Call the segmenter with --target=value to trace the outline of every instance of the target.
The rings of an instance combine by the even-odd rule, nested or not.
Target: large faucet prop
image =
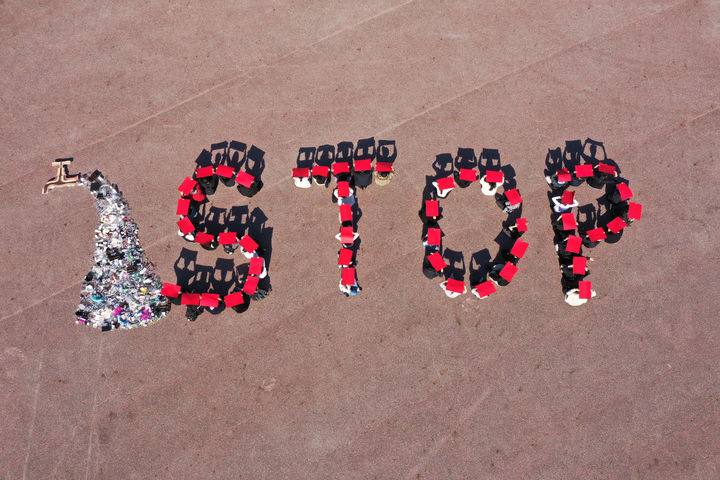
[[[42,194],[46,194],[51,190],[57,188],[74,186],[79,184],[80,178],[79,174],[70,175],[68,171],[68,166],[73,160],[73,158],[66,158],[62,159],[57,159],[51,163],[58,168],[56,176],[47,181],[42,188]]]

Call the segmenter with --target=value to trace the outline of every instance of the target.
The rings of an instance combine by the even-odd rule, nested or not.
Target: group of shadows
[[[442,243],[438,246],[428,245],[428,228],[439,228],[438,221],[443,218],[441,206],[435,218],[427,216],[426,201],[441,198],[435,183],[439,179],[452,176],[459,188],[467,188],[472,182],[464,180],[459,176],[462,169],[477,170],[481,180],[488,170],[503,172],[504,183],[499,185],[489,184],[494,191],[500,185],[506,191],[517,188],[513,166],[502,164],[498,150],[483,148],[478,158],[473,148],[459,148],[454,159],[451,153],[438,154],[432,165],[435,174],[426,177],[426,184],[423,192],[422,205],[418,214],[423,223],[421,237],[424,248],[422,267],[423,274],[430,279],[444,276],[443,289],[450,295],[444,286],[449,278],[464,282],[467,271],[465,257],[463,252],[442,247]],[[493,257],[488,249],[484,248],[471,254],[469,265],[469,280],[471,289],[489,280],[497,286],[506,286],[509,282],[498,274],[509,261],[514,265],[518,262],[518,258],[511,254],[510,250],[515,242],[523,234],[523,229],[518,227],[518,220],[522,215],[522,202],[511,207],[505,194],[495,192],[494,197],[496,205],[508,215],[502,224],[501,230],[494,240],[498,247],[498,253]],[[440,253],[447,266],[439,272],[431,263],[428,257],[435,252]]]
[[[239,239],[248,234],[258,245],[255,256],[260,256],[264,261],[264,273],[250,293],[244,286],[249,276],[250,263],[246,263],[236,266],[233,259],[218,258],[214,266],[197,264],[197,251],[183,247],[174,265],[177,284],[181,286],[183,293],[206,293],[220,295],[217,306],[186,305],[186,317],[193,322],[205,310],[213,314],[220,314],[227,307],[223,299],[230,294],[242,295],[242,301],[234,300],[231,308],[240,314],[247,310],[251,300],[263,300],[272,290],[269,273],[272,256],[272,242],[273,228],[268,225],[268,219],[261,208],[255,207],[251,212],[247,205],[234,206],[229,209],[212,206],[207,197],[215,192],[220,182],[229,187],[235,186],[242,195],[252,198],[262,187],[261,176],[265,166],[264,151],[253,145],[248,149],[246,143],[234,141],[212,144],[210,151],[204,149],[196,160],[196,167],[193,179],[198,183],[196,192],[204,195],[187,197],[192,201],[186,215],[198,231],[214,236],[212,242],[200,244],[205,250],[215,250],[218,246],[218,236],[224,232],[236,232]],[[235,174],[223,177],[216,174],[198,177],[197,171],[211,166],[214,172],[221,165],[229,166]],[[255,177],[250,187],[239,184],[235,185],[237,172],[245,172]],[[222,244],[225,253],[235,254],[239,244]],[[174,304],[182,304],[182,295],[169,300]],[[180,234],[188,241],[194,243],[192,236]]]
[[[358,252],[361,244],[358,228],[362,213],[356,194],[358,188],[364,189],[373,183],[373,175],[377,185],[387,185],[394,174],[393,168],[397,155],[395,140],[377,140],[373,137],[358,140],[356,145],[349,141],[339,142],[337,146],[326,144],[315,147],[299,147],[296,163],[297,167],[293,171],[293,180],[298,188],[309,188],[313,185],[329,187],[333,177],[337,186],[332,191],[331,201],[339,207],[340,231],[336,237],[341,244],[341,248],[338,252],[338,266],[341,272],[339,284],[340,291],[346,296],[355,296],[362,290],[357,277]],[[364,165],[360,167],[361,160]]]
[[[614,160],[608,158],[604,143],[587,138],[584,142],[577,140],[566,141],[564,148],[549,149],[545,159],[545,178],[551,189],[547,194],[551,212],[550,218],[554,233],[554,246],[557,253],[561,273],[561,287],[567,303],[574,306],[585,303],[597,293],[591,289],[591,283],[585,280],[590,272],[588,262],[594,260],[588,256],[583,256],[583,247],[592,249],[602,242],[614,244],[620,240],[625,228],[640,217],[641,205],[628,201],[633,196],[628,186],[629,181],[621,176],[620,168]],[[586,182],[591,188],[604,191],[594,202],[580,206],[574,198],[575,192],[570,188],[579,186]],[[576,215],[572,213],[573,209],[577,210]]]

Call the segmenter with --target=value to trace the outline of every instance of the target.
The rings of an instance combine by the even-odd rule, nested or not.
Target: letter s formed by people
[[[227,187],[235,187],[242,196],[249,198],[260,192],[263,186],[261,176],[265,166],[264,151],[253,145],[248,149],[246,144],[238,141],[213,143],[210,150],[203,150],[196,160],[196,168],[192,177],[186,177],[178,188],[180,195],[176,210],[178,217],[178,235],[190,243],[197,244],[207,250],[216,250],[221,244],[225,253],[232,255],[238,250],[250,261],[236,269],[232,261],[218,259],[214,267],[196,265],[197,251],[184,248],[174,265],[178,284],[164,283],[162,292],[176,303],[186,306],[186,317],[193,322],[206,308],[213,313],[218,313],[227,307],[241,313],[247,310],[251,300],[263,300],[271,290],[268,272],[270,263],[272,229],[267,224],[267,218],[259,207],[250,211],[248,206],[234,206],[229,211],[208,205],[208,197],[215,193],[220,182]]]

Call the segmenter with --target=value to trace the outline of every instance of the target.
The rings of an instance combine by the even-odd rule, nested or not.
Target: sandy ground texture
[[[1,478],[492,479],[720,479],[720,399],[717,266],[720,94],[720,6],[714,1],[498,1],[198,2],[29,2],[0,1],[0,154],[5,172],[0,187],[0,242],[3,248],[0,284],[0,474]],[[104,333],[73,323],[82,278],[91,266],[96,212],[88,191],[76,187],[39,195],[57,157],[75,156],[71,172],[100,170],[126,193],[146,250],[164,281],[175,282],[175,265],[182,249],[199,250],[176,236],[176,188],[202,149],[228,138],[252,143],[266,150],[265,188],[250,201],[221,186],[211,203],[221,209],[243,204],[262,209],[272,230],[271,296],[243,313],[204,314],[191,324],[178,307],[153,327]],[[421,273],[419,200],[435,155],[462,147],[499,149],[504,164],[513,166],[530,226],[528,252],[513,283],[484,302],[468,295],[452,300]],[[563,303],[551,233],[543,163],[548,149],[587,136],[603,141],[646,210],[619,243],[595,248],[591,279],[599,295],[581,309]],[[344,298],[337,289],[337,215],[326,189],[297,190],[290,179],[298,148],[374,136],[398,141],[397,175],[390,185],[361,191],[359,278],[364,290],[357,298]],[[476,188],[447,198],[446,245],[468,253],[486,246],[494,256],[501,214]],[[200,249],[197,264],[214,267],[218,259],[245,260]]]

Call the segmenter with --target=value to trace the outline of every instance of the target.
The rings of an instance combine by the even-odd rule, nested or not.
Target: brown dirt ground
[[[720,477],[720,400],[717,266],[718,194],[720,137],[720,8],[715,1],[580,1],[470,2],[373,0],[341,2],[153,2],[44,2],[43,6],[8,0],[0,3],[0,151],[6,174],[0,186],[0,241],[3,246],[0,313],[0,474],[5,478],[174,478],[711,479]],[[89,193],[79,188],[39,195],[55,157],[74,156],[73,172],[99,169],[125,192],[147,251],[164,281],[174,281],[173,265],[184,242],[174,233],[176,188],[201,149],[224,139],[239,139],[266,149],[265,189],[250,203],[263,209],[273,227],[272,296],[243,314],[204,315],[190,325],[179,308],[153,327],[105,334],[73,323],[82,278],[91,265],[95,214]],[[530,250],[511,286],[482,303],[470,295],[451,300],[420,274],[417,208],[433,156],[459,147],[496,148],[516,172],[530,224]],[[542,162],[548,149],[587,136],[604,141],[646,210],[618,244],[596,248],[592,279],[599,296],[582,308],[569,308],[562,300],[551,238]],[[337,290],[335,215],[326,190],[295,190],[288,176],[299,147],[374,136],[398,141],[398,175],[388,187],[362,190],[361,296],[346,300]],[[477,249],[499,228],[492,209],[467,217],[454,206],[446,230],[454,245]],[[234,191],[221,187],[212,202],[226,208],[243,201]],[[211,265],[221,254],[202,252],[201,261]]]

